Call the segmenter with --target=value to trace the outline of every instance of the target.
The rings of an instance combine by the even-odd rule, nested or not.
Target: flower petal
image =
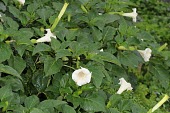
[[[121,94],[123,91],[128,90],[132,90],[134,88],[132,88],[130,83],[126,82],[124,78],[120,78],[119,80],[121,81],[117,84],[120,84],[121,85],[118,91],[117,90],[117,94]]]
[[[72,73],[72,77],[73,81],[75,81],[78,86],[81,86],[90,82],[91,80],[91,73],[88,69],[80,67],[82,68],[77,70],[76,70]]]

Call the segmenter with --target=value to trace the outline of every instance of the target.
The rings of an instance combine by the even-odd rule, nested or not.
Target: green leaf
[[[119,109],[113,108],[109,108],[109,113],[122,113],[119,111],[117,110]]]
[[[101,95],[97,94],[94,94],[89,96],[85,98],[84,98],[81,104],[81,106],[85,111],[90,112],[98,112],[102,111],[105,112],[105,103],[104,99]]]
[[[127,31],[127,29],[128,27],[126,22],[125,19],[122,18],[119,23],[119,30],[121,34],[121,35],[125,35]]]
[[[141,58],[134,54],[133,52],[129,51],[125,51],[121,53],[118,55],[118,57],[119,59],[122,64],[126,66],[133,67],[138,67],[139,61],[141,61]]]
[[[100,30],[94,27],[92,27],[92,34],[94,38],[94,41],[100,41],[102,38],[102,34]]]
[[[33,2],[33,3],[27,6],[27,11],[31,14],[35,12],[38,8],[40,6],[37,2]]]
[[[57,51],[56,56],[56,60],[58,60],[60,58],[67,56],[71,56],[73,54],[67,49],[61,49]]]
[[[38,43],[35,47],[33,51],[32,55],[36,55],[34,54],[44,51],[51,51],[51,49],[49,45],[42,43]]]
[[[38,70],[33,74],[32,79],[32,83],[34,87],[35,87],[37,91],[42,92],[47,88],[48,84],[48,83],[50,80],[50,75],[49,77],[45,77],[43,71],[42,70]]]
[[[45,76],[48,76],[53,74],[58,73],[63,65],[63,62],[59,59],[60,60],[55,60],[55,59],[51,57],[47,57],[44,62],[44,68]]]
[[[12,54],[12,51],[9,45],[2,43],[0,43],[0,63],[10,58],[11,54]]]
[[[20,75],[26,67],[26,63],[21,57],[17,56],[13,56],[12,58],[8,60],[9,66],[10,66],[16,70]]]
[[[56,108],[60,105],[66,104],[66,102],[64,101],[56,100],[48,99],[50,100],[45,100],[41,102],[40,103],[37,108],[44,110],[47,109],[52,108]]]
[[[54,9],[53,11],[50,7],[44,7],[46,8],[39,9],[38,8],[37,13],[40,17],[42,19],[45,21],[54,13]]]
[[[9,6],[8,9],[9,7],[9,12],[13,14],[13,16],[19,19],[20,13],[20,12],[17,8],[13,6]]]
[[[114,27],[108,26],[104,28],[103,33],[103,39],[104,41],[108,41],[113,40],[114,36],[116,32],[116,29]]]
[[[32,113],[46,113],[41,110],[42,109],[34,108],[29,112]]]
[[[58,51],[61,45],[60,42],[56,39],[55,38],[51,38],[51,47],[56,53],[57,49]]]
[[[11,67],[6,65],[0,64],[0,72],[6,73],[17,77],[21,79],[22,79],[20,75],[16,70]]]
[[[27,109],[32,109],[33,108],[39,104],[39,99],[36,95],[32,95],[28,97],[27,97],[24,102],[25,107],[29,108]]]
[[[168,89],[170,84],[169,82],[170,82],[169,76],[169,72],[162,66],[158,65],[160,66],[152,66],[150,70],[150,71],[156,78],[160,83],[160,84],[163,88]]]
[[[72,107],[68,105],[63,105],[62,108],[63,111],[61,112],[66,113],[76,113],[76,112],[73,107]]]
[[[0,11],[1,9],[4,13],[6,11],[6,7],[1,1],[0,4]]]
[[[0,88],[0,98],[2,102],[3,100],[4,99],[8,97],[13,95],[12,90],[9,86],[10,85],[6,85],[6,86]]]
[[[9,26],[9,28],[11,28],[17,30],[18,30],[19,25],[18,24],[18,23],[11,18],[10,17],[6,17],[5,20]]]
[[[98,53],[98,54],[93,56],[91,59],[96,61],[100,60],[110,62],[115,64],[121,66],[121,65],[119,61],[115,56],[110,53],[106,52],[102,52]]]
[[[91,66],[87,68],[92,72],[92,79],[94,84],[98,89],[102,83],[102,82],[104,75],[102,71],[103,69],[103,67],[94,65]]]
[[[16,40],[17,44],[22,44],[31,45],[32,44],[30,40],[30,39],[33,35],[33,33],[29,30],[31,29],[20,29],[19,32],[18,31],[14,38]]]

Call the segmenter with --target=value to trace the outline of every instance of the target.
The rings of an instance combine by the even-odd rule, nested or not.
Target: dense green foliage
[[[8,113],[92,113],[96,112],[105,113],[146,113],[158,102],[163,98],[164,94],[170,95],[170,51],[167,45],[162,45],[166,42],[170,41],[168,26],[169,19],[168,18],[169,14],[163,8],[167,8],[167,4],[158,2],[163,6],[154,7],[156,3],[150,6],[143,8],[145,2],[139,2],[135,3],[128,0],[69,0],[65,1],[61,0],[27,0],[23,6],[16,1],[6,0],[0,1],[0,14],[2,15],[0,25],[0,112]],[[45,29],[50,29],[63,6],[65,2],[69,3],[68,7],[53,32],[57,38],[51,38],[51,42],[33,43],[33,39],[38,39],[46,34]],[[77,86],[72,79],[72,74],[75,69],[79,69],[81,67],[89,69],[92,74],[92,78],[91,82],[82,86]],[[123,77],[132,84],[133,90],[124,92],[120,95],[116,93],[120,86],[119,79]],[[137,7],[138,16],[137,23],[133,23],[131,18],[120,15],[122,12],[132,12],[133,7]],[[145,62],[137,50],[143,50],[146,48],[152,48],[152,55],[149,62]],[[168,102],[163,104],[155,113],[170,113],[170,106]],[[149,12],[147,8],[155,8],[156,12]],[[159,18],[154,17],[159,14]],[[103,48],[103,52],[99,51]]]

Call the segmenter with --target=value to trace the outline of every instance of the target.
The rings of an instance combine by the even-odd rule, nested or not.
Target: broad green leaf
[[[108,41],[113,40],[114,36],[116,32],[116,29],[114,27],[108,26],[109,27],[105,27],[103,31],[103,35],[102,38],[103,36],[103,41]]]
[[[51,51],[51,49],[49,45],[42,43],[38,43],[35,47],[33,51],[32,55],[36,55],[34,54],[44,51]]]
[[[17,45],[16,48],[17,51],[20,56],[22,57],[24,53],[28,46],[26,45],[25,45],[21,44],[23,45]]]
[[[105,112],[105,103],[104,99],[101,95],[97,94],[94,94],[89,96],[85,98],[84,98],[81,104],[81,106],[85,111],[90,112]]]
[[[42,109],[34,108],[29,112],[32,113],[46,113],[41,110]]]
[[[13,6],[9,6],[8,9],[9,7],[9,12],[13,14],[13,16],[19,19],[20,13],[20,12],[17,8]]]
[[[98,53],[98,54],[93,56],[91,59],[96,61],[100,60],[110,62],[115,64],[121,66],[121,65],[119,61],[115,56],[110,53],[106,52],[102,52]]]
[[[46,77],[45,78],[44,73],[42,70],[38,70],[33,74],[32,79],[32,83],[36,90],[40,92],[42,92],[47,88],[48,84],[49,80],[50,82],[50,77]]]
[[[51,38],[51,47],[56,53],[58,49],[59,51],[60,46],[61,46],[60,42],[56,39],[55,38]]]
[[[125,100],[121,100],[118,104],[119,111],[124,112],[125,111],[129,111],[131,108],[132,104],[132,100],[128,99],[123,99]]]
[[[40,17],[42,19],[45,21],[54,13],[54,9],[53,11],[50,7],[45,7],[41,9],[39,9],[38,8],[37,13]]]
[[[117,110],[119,109],[113,108],[109,108],[109,113],[122,113],[119,111]]]
[[[55,60],[55,59],[51,57],[47,57],[44,62],[44,68],[45,76],[47,76],[58,73],[63,65],[63,62],[59,59],[60,60]]]
[[[67,56],[71,56],[73,54],[67,49],[61,49],[59,50],[58,50],[55,56],[56,56],[56,60],[58,60],[60,58]]]
[[[0,4],[0,10],[4,11],[2,12],[6,11],[6,7],[1,1]]]
[[[138,67],[139,61],[141,61],[140,57],[139,57],[132,52],[130,51],[126,51],[121,53],[118,55],[118,57],[121,63],[122,64],[126,66],[133,67]]]
[[[119,33],[120,31],[121,35],[125,35],[127,31],[128,26],[127,25],[126,21],[122,18],[119,23]]]
[[[147,112],[146,108],[145,108],[141,105],[135,102],[133,102],[133,104],[131,108],[132,109],[132,113],[146,113]]]
[[[94,84],[98,89],[102,83],[102,82],[104,75],[102,71],[103,69],[103,67],[94,65],[91,66],[87,68],[92,72],[92,79]]]
[[[11,67],[6,65],[0,64],[0,72],[6,73],[17,77],[21,79],[22,79],[20,75],[16,70]]]
[[[17,44],[22,44],[31,45],[32,44],[30,40],[30,39],[33,35],[33,33],[29,30],[31,29],[20,29],[19,32],[18,31],[14,38],[16,40]]]
[[[24,87],[20,79],[19,79],[15,77],[8,76],[4,77],[1,77],[0,79],[0,83],[4,83],[3,84],[11,86],[12,90],[17,92],[18,91],[23,91],[24,93]]]
[[[10,57],[12,58],[8,60],[9,66],[10,66],[16,70],[20,75],[26,67],[26,63],[21,57],[17,56],[12,56],[14,57]]]
[[[163,88],[168,89],[169,87],[170,82],[169,84],[170,81],[169,76],[169,72],[162,66],[152,66],[150,70],[151,73],[157,78],[160,83],[160,84]]]
[[[66,113],[76,113],[76,112],[73,107],[72,107],[68,105],[63,105],[62,108],[63,111],[61,112]]]
[[[2,43],[0,43],[0,63],[10,58],[11,54],[12,54],[12,51],[9,45]]]
[[[1,101],[6,98],[13,95],[12,90],[9,86],[10,85],[6,85],[6,86],[0,88],[0,97]]]
[[[18,24],[18,23],[11,18],[10,17],[6,17],[5,20],[9,26],[9,27],[13,29],[18,30],[19,25]]]
[[[96,41],[100,41],[102,38],[102,34],[100,30],[94,27],[92,29],[92,34],[95,42]]]
[[[137,37],[140,41],[141,39],[149,41],[154,41],[154,37],[149,33],[145,31],[141,31],[140,34],[139,32]]]
[[[39,5],[37,2],[33,2],[33,3],[27,6],[27,10],[30,14],[35,13],[36,10],[38,9]]]
[[[42,110],[48,109],[51,108],[55,108],[59,106],[60,105],[66,104],[66,102],[64,101],[56,100],[48,99],[50,100],[45,100],[41,102],[40,103],[37,108],[41,109]]]
[[[25,107],[28,107],[26,108],[31,109],[35,107],[39,104],[39,99],[36,95],[32,95],[28,97],[27,97],[24,102]]]

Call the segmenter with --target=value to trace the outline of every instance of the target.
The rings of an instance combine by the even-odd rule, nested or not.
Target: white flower
[[[103,52],[105,50],[101,49],[100,48],[100,52]]]
[[[46,35],[36,40],[38,41],[35,42],[51,42],[51,37],[55,38],[56,40],[56,37],[53,33],[52,34],[50,29],[46,29],[47,33],[45,34]]]
[[[2,15],[0,13],[0,21],[3,22],[4,22],[2,18]]]
[[[134,11],[130,13],[123,13],[122,15],[127,17],[131,17],[133,20],[133,22],[136,22],[136,19],[137,15],[138,15],[136,11],[138,10],[135,8],[131,9]]]
[[[134,89],[131,87],[131,84],[126,82],[124,78],[120,78],[119,80],[120,80],[119,84],[121,85],[118,91],[117,90],[117,94],[121,94],[123,91],[128,90],[126,91]]]
[[[88,69],[84,68],[81,67],[81,69],[75,70],[72,74],[72,79],[75,81],[78,86],[81,86],[90,82],[91,80],[91,74],[92,74]]]
[[[24,5],[25,1],[26,0],[18,0],[19,3],[23,5]]]
[[[145,62],[149,61],[149,58],[150,60],[152,50],[149,48],[144,49],[146,50],[138,50],[138,51],[143,58]]]

